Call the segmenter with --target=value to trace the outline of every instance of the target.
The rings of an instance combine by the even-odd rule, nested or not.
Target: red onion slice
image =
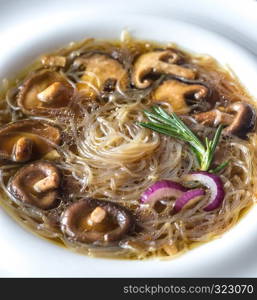
[[[201,196],[205,195],[205,191],[202,189],[193,189],[195,190],[190,190],[182,194],[176,201],[174,206],[174,210],[175,212],[179,212],[186,204],[192,200],[193,200]]]
[[[222,204],[225,194],[223,183],[220,177],[216,175],[206,172],[203,171],[199,172],[194,172],[183,177],[184,180],[193,181],[198,181],[205,186],[209,188],[210,192],[210,199],[209,204],[205,207],[204,208],[205,211],[211,211],[217,208]]]
[[[187,191],[187,189],[180,184],[179,183],[167,180],[162,180],[156,182],[152,185],[142,194],[141,198],[141,202],[144,203],[149,203],[153,204],[159,200],[169,197],[180,197],[183,193]]]

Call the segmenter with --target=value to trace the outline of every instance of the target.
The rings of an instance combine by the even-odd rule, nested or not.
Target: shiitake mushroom
[[[124,236],[134,228],[134,220],[130,211],[118,204],[108,201],[90,198],[86,198],[70,205],[63,213],[61,217],[61,228],[64,234],[72,240],[84,243],[91,243],[104,244],[104,245],[121,240]]]
[[[84,73],[81,78],[81,83],[78,83],[77,86],[79,90],[88,96],[93,98],[97,96],[96,91],[103,92],[103,91],[108,92],[114,91],[118,84],[120,89],[125,90],[129,82],[128,73],[122,64],[116,59],[105,53],[93,52],[89,52],[77,58],[73,63],[73,67],[78,68],[84,68]],[[87,81],[87,84],[82,83]]]
[[[236,102],[231,104],[227,107],[222,109],[223,108],[218,108],[210,111],[199,113],[194,115],[194,118],[200,123],[210,126],[216,126],[220,124],[227,126],[223,131],[225,133],[229,135],[233,135],[238,137],[242,139],[247,139],[247,134],[253,130],[255,126],[256,122],[256,113],[254,109],[250,104],[241,102]]]
[[[46,69],[42,69],[35,72],[28,76],[24,81],[17,96],[17,103],[25,115],[48,115],[52,113],[57,112],[66,107],[70,104],[73,98],[74,90],[72,86],[60,73]]]
[[[45,161],[36,161],[38,162],[31,163],[19,169],[10,181],[8,185],[8,189],[13,196],[25,204],[39,208],[43,210],[48,210],[58,206],[59,202],[59,190],[61,182],[61,174],[57,167],[52,163]]]
[[[194,71],[179,64],[181,60],[180,56],[176,51],[169,49],[166,50],[154,51],[143,54],[137,58],[134,64],[133,68],[132,77],[132,81],[135,86],[140,89],[146,88],[150,86],[152,82],[151,78],[148,76],[152,76],[154,74],[167,74],[182,78],[190,79],[194,79],[196,75]]]
[[[59,145],[61,141],[61,134],[60,129],[56,127],[51,125],[47,122],[35,120],[22,120],[10,123],[9,123],[0,128],[0,137],[1,141],[0,146],[0,159],[19,163],[42,158],[46,154],[54,149],[54,144]]]
[[[188,98],[192,98],[199,102],[207,98],[209,91],[207,87],[202,83],[198,81],[190,81],[190,83],[186,81],[181,80],[177,80],[174,78],[168,78],[171,76],[167,76],[160,84],[157,88],[153,90],[152,95],[152,103],[169,103],[172,108],[172,112],[175,112],[179,114],[183,114],[188,113],[191,109],[187,102]]]

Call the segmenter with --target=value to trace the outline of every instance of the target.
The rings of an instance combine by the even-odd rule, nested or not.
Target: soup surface
[[[200,243],[206,242],[222,234],[237,222],[242,214],[256,201],[255,189],[256,175],[256,136],[255,127],[256,117],[254,101],[242,86],[232,71],[219,65],[214,58],[207,55],[187,53],[173,44],[160,44],[135,40],[126,35],[122,41],[106,41],[91,39],[69,45],[53,53],[43,55],[13,80],[4,79],[0,99],[0,162],[1,204],[14,218],[37,234],[79,252],[94,256],[137,259],[152,257],[174,257]]]

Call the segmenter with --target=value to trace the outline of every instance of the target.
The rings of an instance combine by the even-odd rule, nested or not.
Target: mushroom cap
[[[190,69],[177,64],[181,61],[179,54],[175,51],[168,49],[169,50],[154,51],[143,54],[135,61],[133,70],[132,75],[132,81],[135,86],[140,89],[149,87],[152,81],[148,76],[155,74],[166,74],[173,75],[180,78],[193,79],[195,78],[195,72]]]
[[[37,159],[41,157],[53,149],[52,143],[56,144],[56,145],[60,144],[61,138],[61,134],[60,130],[56,127],[50,125],[46,122],[35,120],[23,120],[9,123],[0,128],[0,137],[1,141],[0,146],[0,158],[7,160],[18,162],[22,162],[27,161],[31,159]],[[14,154],[15,148],[20,144],[23,148],[23,159],[17,159]],[[20,143],[25,141],[25,143]]]
[[[106,244],[120,240],[134,227],[134,221],[130,212],[122,206],[111,202],[89,198],[86,198],[70,205],[63,213],[61,217],[61,228],[63,232],[73,240],[85,243],[95,243]],[[106,212],[106,216],[105,220],[94,226],[89,225],[88,220],[93,211],[98,207],[102,208]]]
[[[128,73],[120,62],[107,54],[101,53],[96,53],[92,52],[78,58],[74,62],[74,66],[77,67],[81,66],[85,67],[85,71],[82,77],[81,76],[81,81],[87,82],[87,84],[82,82],[77,85],[79,90],[89,96],[93,97],[97,96],[97,91],[101,92],[104,91],[110,91],[115,90],[118,84],[120,89],[125,90],[128,84]]]
[[[30,205],[44,210],[48,210],[56,207],[59,203],[58,193],[58,189],[60,185],[61,180],[61,176],[59,171],[57,167],[53,164],[45,161],[38,161],[23,167],[19,169],[10,181],[8,188],[10,192],[14,197],[20,201]],[[35,185],[39,186],[40,181],[41,183],[41,189],[35,189]]]
[[[233,121],[230,126],[227,127],[224,131],[225,133],[230,134],[237,136],[242,139],[246,139],[247,138],[247,134],[253,130],[255,126],[256,120],[256,113],[252,106],[250,104],[241,102],[236,102],[228,106],[227,111],[229,113],[233,113],[235,112],[236,114]]]
[[[44,69],[34,73],[29,76],[24,82],[17,97],[17,103],[24,113],[28,115],[47,115],[59,110],[68,106],[71,101],[73,96],[74,90],[70,83],[60,74],[56,72]],[[38,96],[39,94],[48,89],[48,95],[51,91],[52,94],[51,101],[46,102],[41,100]],[[50,90],[51,85],[56,84],[58,83],[58,90],[53,88]]]
[[[207,97],[208,93],[208,88],[203,85],[198,83],[192,84],[187,84],[181,81],[172,79],[169,79],[164,81],[153,91],[152,96],[152,102],[165,102],[171,105],[172,111],[177,113],[184,114],[190,112],[190,107],[187,103],[186,100],[188,97],[193,98],[198,101]]]
[[[67,60],[65,56],[55,55],[45,55],[41,57],[41,62],[44,66],[51,67],[65,67]]]

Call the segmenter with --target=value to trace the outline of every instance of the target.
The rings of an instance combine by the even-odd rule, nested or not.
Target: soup
[[[29,67],[13,80],[5,79],[1,95],[0,126],[0,154],[1,204],[14,218],[40,236],[56,242],[68,248],[88,255],[115,258],[143,259],[151,257],[172,258],[200,243],[207,242],[228,230],[255,201],[256,153],[256,110],[254,101],[240,83],[232,71],[220,65],[211,56],[189,53],[172,44],[167,45],[135,40],[127,36],[121,41],[106,41],[91,39],[69,45],[52,53],[40,57]]]

